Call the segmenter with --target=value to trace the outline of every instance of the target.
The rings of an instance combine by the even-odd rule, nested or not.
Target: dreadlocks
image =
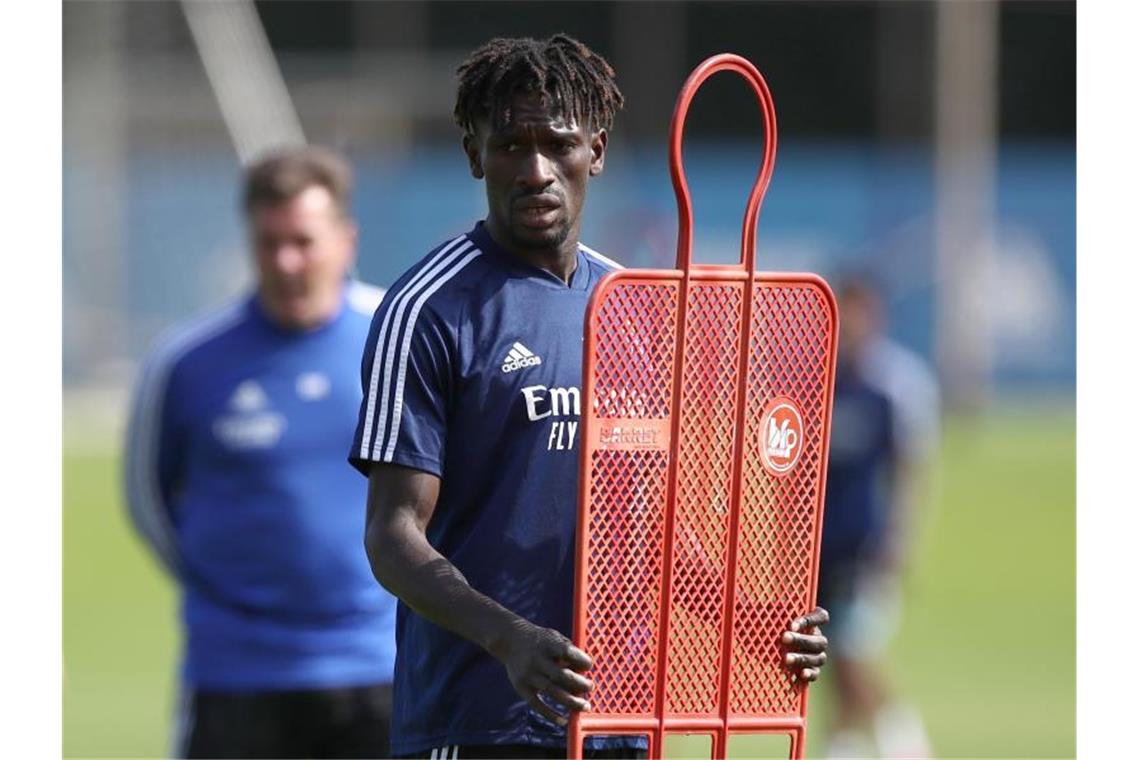
[[[529,38],[495,38],[473,52],[457,69],[459,84],[454,114],[457,124],[469,133],[474,133],[476,122],[489,117],[494,127],[499,127],[509,120],[511,100],[519,93],[536,93],[558,114],[597,129],[610,129],[615,114],[623,105],[624,99],[616,84],[614,70],[606,60],[579,41],[565,34],[557,34],[545,40]]]

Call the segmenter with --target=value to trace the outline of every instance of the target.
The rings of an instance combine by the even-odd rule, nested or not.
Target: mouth
[[[513,205],[516,216],[524,226],[543,227],[549,226],[555,222],[562,207],[561,202],[556,196],[530,196],[516,201]]]
[[[309,295],[308,290],[302,287],[282,286],[275,289],[273,294],[280,302],[285,303],[293,304],[307,300]]]

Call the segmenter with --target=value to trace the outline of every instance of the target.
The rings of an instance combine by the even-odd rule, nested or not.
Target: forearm
[[[134,452],[128,451],[127,455],[125,480],[127,485],[125,497],[129,521],[136,532],[163,568],[172,576],[176,577],[180,574],[181,564],[169,508],[163,499],[156,495],[160,490],[145,479],[149,473],[140,465],[140,459]]]
[[[182,437],[173,421],[172,400],[167,394],[167,385],[154,380],[156,373],[144,371],[139,386],[132,395],[131,414],[124,442],[122,480],[124,500],[131,525],[158,561],[171,576],[180,577],[183,566],[173,514],[173,496],[181,467]]]
[[[369,525],[366,545],[373,572],[378,581],[419,615],[435,624],[469,640],[496,656],[506,635],[511,628],[526,623],[522,618],[473,588],[457,568],[431,546],[424,535],[413,526],[398,523],[387,525]]]

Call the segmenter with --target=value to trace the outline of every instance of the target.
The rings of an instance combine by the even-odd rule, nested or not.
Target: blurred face
[[[880,325],[880,309],[878,301],[871,294],[860,291],[842,294],[839,300],[840,326],[840,359],[846,362],[858,361],[879,331]]]
[[[356,230],[353,223],[340,212],[329,192],[321,186],[312,186],[293,198],[279,204],[265,204],[254,206],[249,213],[248,220],[259,281],[259,298],[270,318],[284,328],[298,330],[313,329],[332,319],[338,313],[345,279],[355,259]]]
[[[588,178],[602,172],[607,138],[605,130],[591,131],[585,126],[555,115],[538,95],[517,96],[512,103],[509,122],[496,129],[488,122],[479,124],[475,134],[463,137],[473,177],[485,180],[488,203],[487,228],[493,238],[510,251],[521,254],[576,251]]]

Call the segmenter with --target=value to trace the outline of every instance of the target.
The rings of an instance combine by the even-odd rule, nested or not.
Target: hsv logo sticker
[[[791,471],[798,462],[803,446],[803,424],[801,414],[793,401],[785,397],[777,397],[769,402],[765,408],[760,421],[759,441],[763,466],[773,475],[783,475]]]

